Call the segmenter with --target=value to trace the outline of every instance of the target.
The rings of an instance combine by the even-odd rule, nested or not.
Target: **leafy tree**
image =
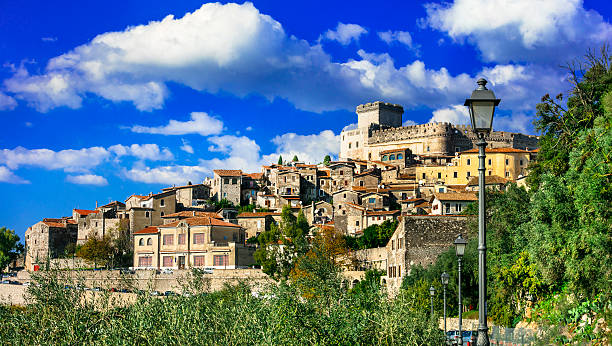
[[[386,245],[397,228],[398,222],[397,220],[387,220],[378,225],[372,225],[364,229],[362,236],[358,237],[346,236],[345,241],[349,248],[355,250],[387,246]]]
[[[299,160],[297,156],[298,155],[294,155],[293,159],[291,160],[294,162],[298,162]]]
[[[224,198],[219,201],[213,200],[209,200],[209,204],[212,205],[215,210],[217,210],[227,208],[235,208],[235,205],[227,199]]]
[[[112,267],[130,267],[133,263],[133,240],[129,230],[129,220],[123,218],[116,228],[111,230],[110,232],[112,252]]]
[[[331,159],[330,155],[326,155],[324,158],[323,163],[326,167],[327,166],[331,163]]]
[[[238,208],[238,210],[240,213],[245,212],[253,212],[255,209],[255,204],[249,204],[247,205],[243,205]]]
[[[99,264],[106,266],[108,266],[112,260],[113,250],[111,237],[107,236],[101,239],[93,237],[87,240],[87,242],[80,247],[77,253],[77,256],[91,262],[93,262],[95,267]]]
[[[16,259],[23,250],[23,245],[18,241],[20,240],[13,230],[11,230],[3,226],[0,230],[0,274],[6,266],[12,261]]]
[[[283,164],[283,160],[282,155],[280,155],[277,163],[279,164],[277,165],[281,165]]]
[[[77,248],[76,243],[68,243],[64,249],[64,257],[66,258],[71,257],[76,254]]]

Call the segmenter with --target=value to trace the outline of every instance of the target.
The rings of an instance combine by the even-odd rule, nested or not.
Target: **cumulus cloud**
[[[189,121],[180,121],[171,119],[167,125],[156,127],[148,127],[137,125],[132,127],[131,131],[138,133],[144,133],[168,135],[174,135],[197,134],[205,136],[222,133],[223,127],[223,122],[216,118],[210,116],[204,112],[191,112]]]
[[[295,133],[287,133],[273,138],[272,141],[277,147],[276,152],[263,157],[262,161],[266,164],[278,161],[279,154],[286,158],[292,158],[295,154],[302,162],[313,163],[317,163],[322,162],[323,158],[328,154],[334,157],[338,156],[340,145],[340,136],[335,134],[330,130],[325,130],[318,134],[304,135],[299,135]]]
[[[456,41],[466,39],[476,45],[485,60],[505,63],[513,61],[565,62],[583,54],[587,48],[598,47],[612,38],[612,27],[597,11],[584,9],[582,0],[543,0],[539,1],[525,0],[508,1],[504,0],[455,0],[454,2],[441,4],[434,3],[426,4],[427,17],[425,23],[435,29],[445,32]]]
[[[94,147],[79,149],[78,150],[70,149],[58,151],[54,151],[49,149],[27,149],[22,147],[18,147],[14,149],[4,149],[0,150],[0,164],[6,165],[9,169],[14,170],[21,166],[35,166],[50,170],[62,169],[67,172],[83,172],[88,170],[97,166],[110,157],[109,151],[102,147]]]
[[[5,110],[10,110],[14,109],[17,105],[17,104],[16,100],[12,97],[0,91],[0,111]]]
[[[260,12],[249,2],[240,5],[209,3],[179,19],[170,15],[162,20],[96,36],[92,41],[50,60],[42,74],[32,75],[23,67],[16,68],[13,76],[4,81],[5,88],[14,98],[22,99],[43,112],[59,106],[78,108],[87,94],[94,94],[115,102],[130,101],[140,110],[160,109],[168,95],[166,82],[178,83],[197,90],[211,93],[226,92],[241,97],[253,94],[261,95],[270,100],[277,98],[286,99],[299,109],[316,112],[341,109],[352,109],[365,100],[382,99],[409,107],[416,106],[439,107],[458,102],[476,77],[465,74],[451,75],[446,68],[428,69],[420,59],[398,68],[390,56],[359,51],[359,58],[335,63],[319,44],[313,45],[285,33],[281,24]],[[350,31],[340,24],[335,32],[340,40],[348,39]],[[169,123],[156,131],[168,131]]]
[[[417,123],[415,121],[411,120],[405,120],[402,125],[405,126],[410,126],[417,125]]]
[[[387,31],[383,32],[376,32],[379,38],[386,43],[390,45],[397,42],[409,48],[413,49],[418,50],[418,46],[413,43],[412,37],[409,32],[403,31]]]
[[[6,167],[4,166],[0,166],[0,182],[16,184],[27,184],[31,183],[29,181],[17,176],[10,170]]]
[[[429,122],[448,122],[454,124],[469,124],[470,122],[469,113],[466,106],[461,105],[452,105],[454,106],[438,109],[433,111],[433,115]]]
[[[193,148],[189,143],[189,142],[184,139],[182,139],[182,147],[181,145],[180,149],[188,153],[192,154],[194,153],[194,149]]]
[[[203,167],[197,166],[171,165],[173,166],[164,166],[152,168],[148,167],[134,167],[128,170],[124,170],[123,175],[127,178],[134,181],[152,184],[174,184],[181,185],[190,181],[194,182],[202,180],[206,175],[210,175],[211,171]]]
[[[90,174],[85,174],[81,175],[70,175],[66,177],[67,181],[74,184],[85,185],[105,186],[108,185],[108,181],[104,177],[96,175]]]
[[[339,22],[335,30],[328,30],[321,36],[326,39],[336,41],[343,45],[348,45],[352,41],[357,42],[362,34],[367,34],[368,30],[359,25],[355,24],[346,24]]]
[[[116,155],[117,159],[123,156],[132,156],[142,160],[161,161],[166,161],[175,159],[173,155],[168,148],[160,149],[157,144],[134,144],[127,146],[118,144],[109,147],[108,150]]]

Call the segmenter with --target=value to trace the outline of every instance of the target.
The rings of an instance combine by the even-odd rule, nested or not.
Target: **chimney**
[[[96,199],[96,210],[98,207],[98,202]]]

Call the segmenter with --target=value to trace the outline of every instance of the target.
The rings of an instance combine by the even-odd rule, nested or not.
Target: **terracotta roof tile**
[[[62,223],[47,221],[42,221],[44,224],[50,227],[62,228],[66,228],[66,224]]]
[[[438,200],[443,201],[474,201],[478,200],[477,196],[473,193],[466,192],[464,193],[436,193],[435,196]]]
[[[366,215],[370,216],[371,215],[391,215],[398,214],[401,212],[398,210],[392,210],[388,211],[382,210],[384,211],[370,211],[366,212]]]
[[[135,197],[139,199],[142,199],[148,197],[148,196],[133,194],[131,195],[127,198],[126,199],[125,201],[129,200],[131,197]]]
[[[167,228],[176,227],[179,223],[184,222],[191,226],[216,226],[235,227],[239,227],[241,226],[214,218],[208,217],[193,217],[182,220],[176,221],[168,224],[157,226],[160,228]]]
[[[236,217],[241,218],[259,217],[272,216],[277,216],[281,215],[281,213],[269,212],[245,212],[241,213]]]
[[[529,151],[520,149],[512,148],[486,148],[484,153],[529,153]],[[466,151],[461,152],[461,154],[468,153],[478,153],[478,149],[474,148]]]
[[[93,210],[88,210],[76,209],[72,209],[76,212],[81,216],[86,216],[93,213],[97,213],[99,211]]]
[[[156,234],[159,232],[158,227],[154,226],[150,226],[148,227],[147,227],[138,231],[135,231],[134,234]]]
[[[485,185],[492,184],[505,184],[509,181],[506,179],[496,175],[491,175],[493,176],[485,176]],[[467,185],[470,186],[475,186],[479,184],[478,180],[478,176],[472,176],[469,181]]]
[[[242,171],[240,170],[231,170],[217,169],[219,170],[214,170],[213,172],[220,176],[240,176],[242,175]]]
[[[264,174],[262,173],[248,173],[243,175],[246,176],[252,179],[256,180],[260,180],[262,179]]]
[[[182,212],[178,212],[162,216],[162,218],[169,218],[182,217],[186,218],[193,217],[210,217],[220,219],[222,219],[222,216],[215,212],[193,211],[180,211]]]

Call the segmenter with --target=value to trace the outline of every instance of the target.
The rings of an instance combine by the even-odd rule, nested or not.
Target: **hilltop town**
[[[415,263],[428,264],[452,242],[457,233],[466,228],[466,217],[461,215],[469,204],[477,200],[477,151],[474,144],[476,139],[469,127],[442,123],[402,126],[403,107],[383,102],[360,104],[356,109],[358,120],[357,127],[342,130],[339,160],[333,161],[327,158],[318,164],[309,164],[295,160],[262,166],[260,173],[220,167],[202,182],[167,187],[156,193],[130,195],[123,201],[116,201],[87,210],[74,208],[70,216],[45,218],[28,228],[25,234],[25,268],[35,271],[63,256],[67,247],[84,245],[89,239],[115,235],[118,230],[128,232],[133,248],[133,269],[185,269],[195,267],[234,269],[250,267],[256,264],[253,255],[257,243],[250,240],[280,221],[282,208],[289,208],[294,215],[303,214],[312,228],[334,228],[347,236],[358,237],[370,226],[396,220],[401,222],[386,246],[358,252],[359,269],[376,267],[386,272],[384,278],[390,287],[398,288],[402,278]],[[523,186],[529,165],[537,154],[538,137],[523,134],[494,131],[490,135],[486,166],[486,187],[502,190],[511,181]]]

